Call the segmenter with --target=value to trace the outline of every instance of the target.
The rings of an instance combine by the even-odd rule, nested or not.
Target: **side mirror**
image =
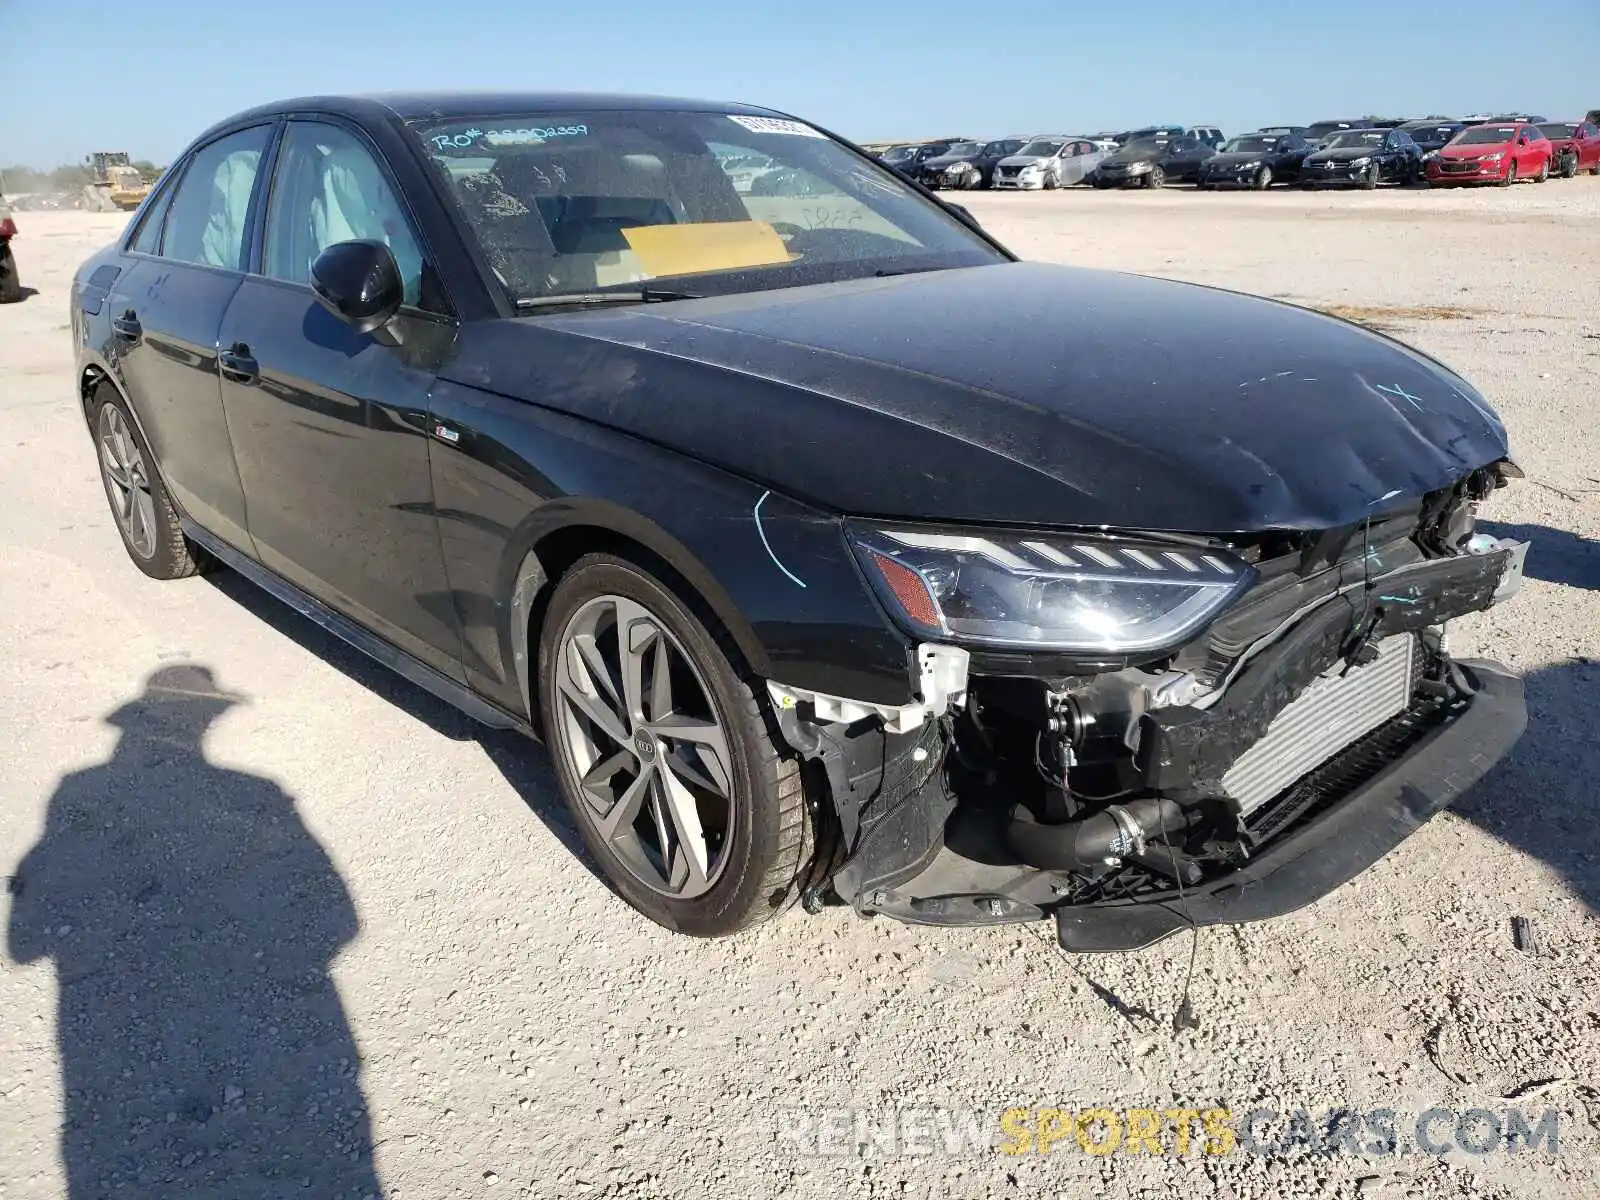
[[[371,332],[388,323],[397,312],[404,299],[404,285],[397,265],[388,247],[378,241],[354,240],[329,245],[311,265],[311,285],[319,303],[361,333]]]

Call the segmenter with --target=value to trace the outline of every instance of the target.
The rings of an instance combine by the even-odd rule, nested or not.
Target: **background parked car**
[[[1084,182],[1107,155],[1104,146],[1086,137],[1054,135],[1035,139],[1014,155],[1001,160],[995,168],[994,187],[1008,189],[1052,189]]]
[[[922,165],[921,181],[930,188],[947,188],[970,189],[991,186],[995,168],[1002,159],[1018,153],[1030,140],[1023,137],[1012,137],[983,143],[974,141],[955,143],[946,153],[925,160]]]
[[[1263,126],[1255,132],[1263,134],[1283,136],[1292,134],[1304,138],[1308,136],[1308,127],[1295,125]]]
[[[1552,169],[1563,178],[1570,178],[1585,170],[1600,176],[1600,126],[1586,122],[1552,122],[1539,125],[1540,131],[1550,140],[1552,147]]]
[[[1216,155],[1204,161],[1198,175],[1197,186],[1203,189],[1221,186],[1241,186],[1264,190],[1274,183],[1298,178],[1305,158],[1314,147],[1297,133],[1280,135],[1257,133],[1237,137],[1223,144]]]
[[[893,148],[880,157],[879,161],[908,179],[919,180],[923,162],[946,153],[952,145],[973,140],[964,138],[949,138],[930,142],[910,144]]]
[[[1134,186],[1158,188],[1169,182],[1192,182],[1198,179],[1201,165],[1216,154],[1212,147],[1196,139],[1181,135],[1145,139],[1128,143],[1099,163],[1092,180],[1095,187]]]
[[[1399,129],[1383,130],[1369,127],[1333,133],[1302,161],[1300,186],[1349,185],[1375,189],[1381,182],[1412,183],[1423,176],[1423,156],[1410,135]]]
[[[1113,140],[1119,147],[1133,142],[1165,137],[1180,136],[1186,128],[1179,125],[1151,125],[1122,131],[1111,136]]]
[[[1426,162],[1428,183],[1436,187],[1467,183],[1496,183],[1505,187],[1520,179],[1532,178],[1542,182],[1549,174],[1553,149],[1550,141],[1537,126],[1523,123],[1495,123],[1469,126]]]
[[[1463,122],[1444,120],[1418,120],[1405,123],[1399,127],[1409,134],[1425,155],[1438,151],[1466,127]]]
[[[23,299],[17,267],[9,244],[17,231],[11,212],[3,196],[0,196],[0,303],[10,303]]]
[[[1333,134],[1349,130],[1371,128],[1371,123],[1363,119],[1352,119],[1350,120],[1327,120],[1315,122],[1304,130],[1304,135],[1311,143],[1321,143]]]
[[[1186,135],[1195,138],[1216,150],[1227,140],[1220,127],[1208,126],[1195,126],[1185,131]]]

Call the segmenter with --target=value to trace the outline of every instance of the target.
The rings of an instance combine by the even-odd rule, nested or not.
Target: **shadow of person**
[[[85,1200],[106,1196],[361,1197],[382,1195],[373,1162],[369,1123],[358,1077],[359,1055],[329,972],[330,960],[359,930],[353,902],[325,851],[302,825],[291,797],[269,779],[207,762],[200,741],[212,722],[243,698],[221,692],[204,666],[167,666],[149,676],[143,694],[106,717],[122,733],[110,761],[65,776],[49,802],[45,830],[13,875],[7,949],[19,964],[53,957],[58,979],[58,1038],[65,1105],[60,1147],[71,1198]]]

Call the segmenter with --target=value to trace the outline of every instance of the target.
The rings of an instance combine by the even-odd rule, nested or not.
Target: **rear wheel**
[[[154,579],[178,579],[202,572],[212,561],[183,535],[179,517],[161,480],[153,458],[122,399],[105,385],[97,390],[92,421],[102,480],[114,519],[129,556],[140,570]]]
[[[616,556],[596,554],[583,558],[561,579],[551,600],[540,638],[539,688],[546,732],[564,797],[587,847],[618,894],[646,916],[668,928],[700,936],[730,935],[782,911],[797,892],[814,843],[797,760],[778,745],[768,725],[760,681],[746,676],[721,634],[707,627],[673,591],[638,566]]]

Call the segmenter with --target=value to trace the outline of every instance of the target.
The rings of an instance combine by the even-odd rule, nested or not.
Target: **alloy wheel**
[[[108,403],[101,406],[98,424],[101,468],[105,488],[114,514],[129,546],[140,558],[149,559],[154,556],[157,543],[157,530],[155,508],[148,471],[141,452],[126,419],[118,407]]]
[[[662,621],[637,601],[609,593],[587,601],[571,615],[558,640],[553,667],[557,709],[550,727],[558,753],[564,755],[582,805],[596,832],[630,873],[652,890],[674,900],[689,900],[707,892],[719,879],[731,847],[735,814],[730,738],[701,670]]]

